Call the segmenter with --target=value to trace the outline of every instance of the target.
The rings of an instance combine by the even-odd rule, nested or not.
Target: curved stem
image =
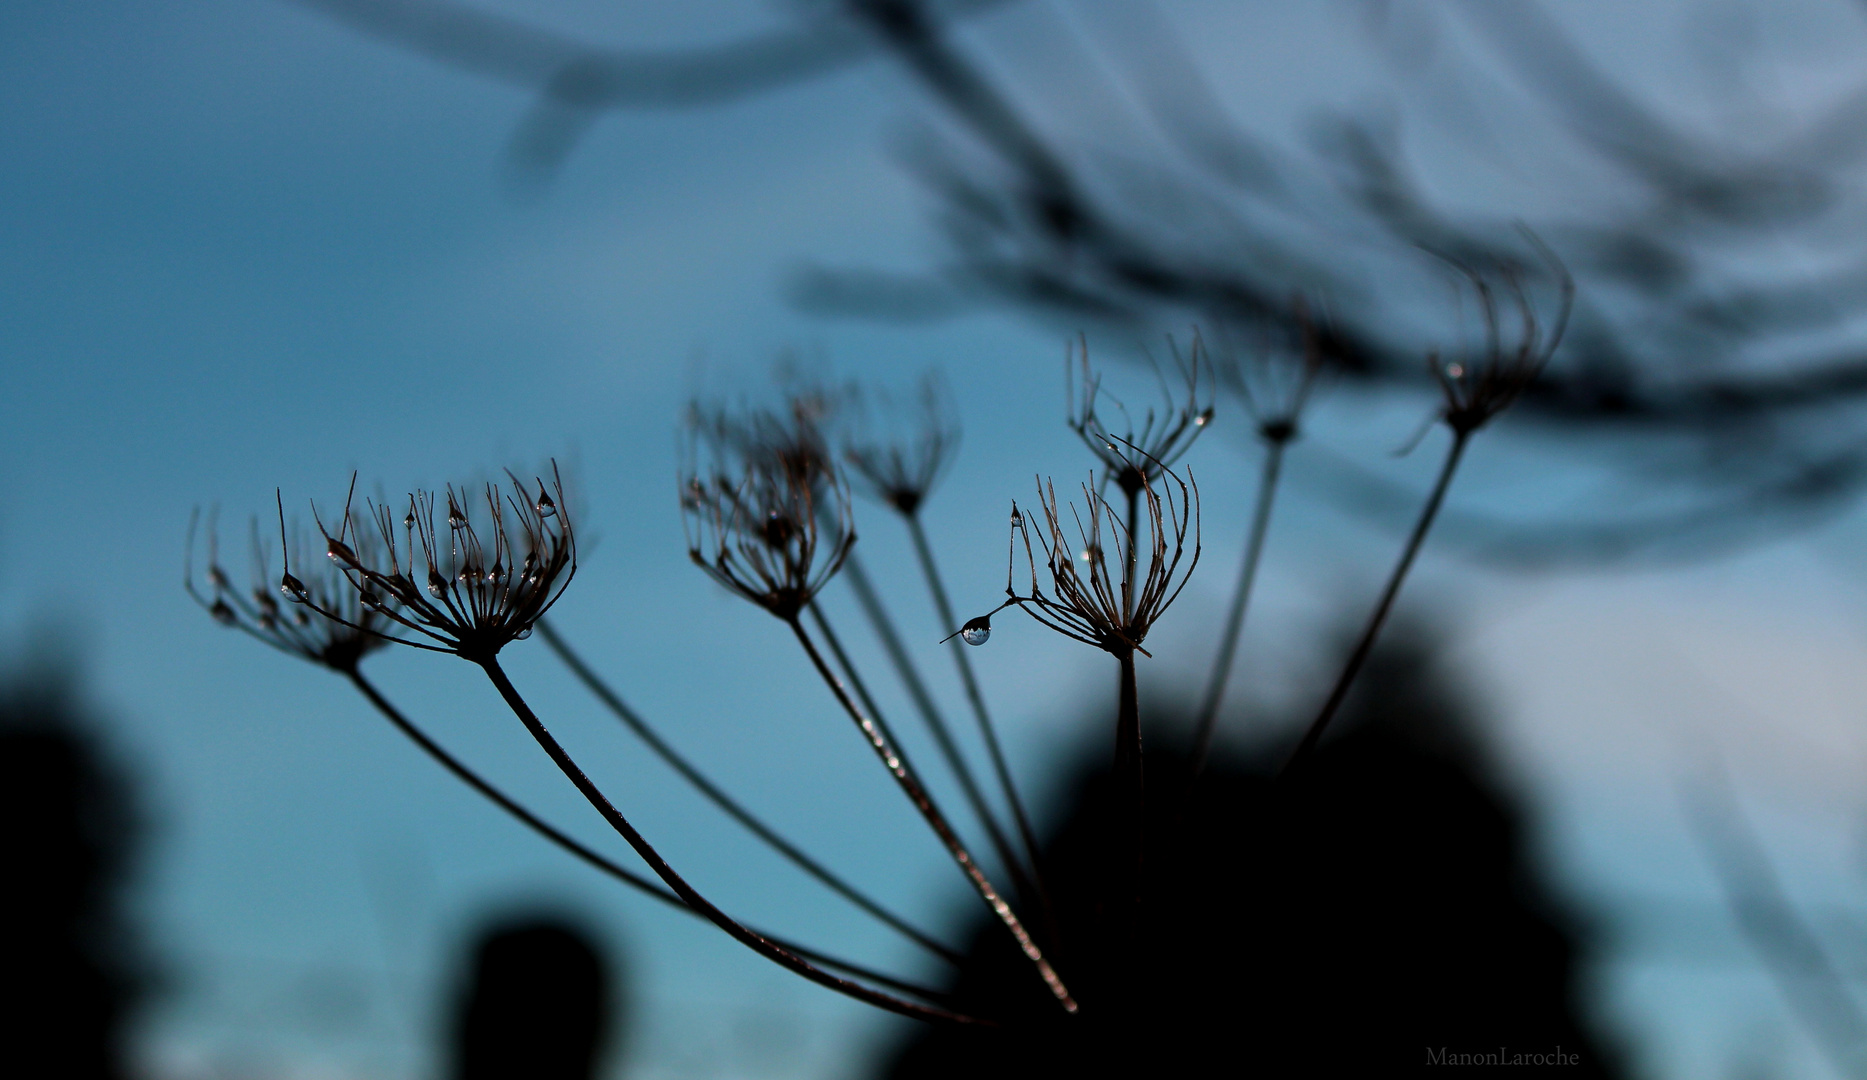
[[[866,617],[955,777],[969,805],[978,817],[996,852],[1007,861],[1007,868],[1018,884],[1026,881],[1024,872],[1018,861],[1007,854],[1013,850],[983,794],[971,769],[900,638],[890,617],[856,555],[850,552],[841,572],[848,580]]]
[[[988,906],[1009,931],[1065,1011],[1075,1013],[1079,1007],[1014,912],[987,879],[935,803],[871,719],[864,715],[830,668],[799,621],[794,618],[786,622],[825,682],[883,763]]]
[[[1220,709],[1240,638],[1264,544],[1288,438],[1266,438],[1266,453],[1239,577],[1223,631],[1220,645],[1196,721],[1191,777],[1196,780],[1203,771],[1208,757]]]
[[[917,1004],[828,973],[791,950],[733,920],[681,877],[625,818],[558,743],[512,685],[494,655],[465,657],[483,669],[509,707],[559,769],[676,895],[690,907],[748,948],[817,984],[888,1011],[920,1019],[989,1026],[990,1022],[944,1009]]]
[[[960,963],[960,954],[887,909],[783,837],[710,780],[677,751],[621,699],[570,647],[548,622],[540,621],[536,626],[549,647],[584,686],[657,755],[713,803],[781,855],[845,899],[921,947],[954,964]]]
[[[342,670],[351,683],[400,731],[450,773],[541,836],[596,869],[657,900],[692,916],[699,913],[663,886],[622,867],[544,821],[467,767],[400,712],[358,669]],[[766,934],[780,945],[823,966],[838,969],[928,1000],[941,1000],[949,996]]]
[[[973,710],[1004,796],[1012,812],[1040,900],[1048,912],[1050,904],[1043,877],[1034,834],[1000,744],[980,687],[972,669],[966,650],[968,646],[959,637],[953,637],[950,644],[965,692]],[[954,614],[928,540],[917,515],[904,514],[920,562],[944,630],[948,632],[959,626]]]
[[[1321,710],[1279,772],[1279,777],[1287,775],[1297,763],[1311,753],[1342,704],[1367,658],[1413,562],[1439,510],[1470,436],[1470,432],[1454,428],[1452,441],[1436,482],[1411,533],[1408,541],[1357,644],[1340,674]]]

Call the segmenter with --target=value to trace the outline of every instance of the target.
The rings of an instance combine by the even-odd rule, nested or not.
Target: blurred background
[[[1475,348],[1483,328],[1449,261],[1535,260],[1526,227],[1576,278],[1576,317],[1543,382],[1477,443],[1402,603],[1391,694],[1360,707],[1374,760],[1414,761],[1381,741],[1383,703],[1414,701],[1445,723],[1407,736],[1472,794],[1380,850],[1414,868],[1467,858],[1435,823],[1496,816],[1496,870],[1559,943],[1545,980],[1602,1072],[1649,1077],[1861,1075],[1867,922],[1866,576],[1858,495],[1865,469],[1867,9],[1854,2],[1480,3],[736,2],[677,5],[407,0],[59,4],[30,0],[0,7],[1,439],[13,493],[0,517],[9,846],[33,867],[10,891],[26,963],[67,974],[71,1045],[98,1048],[94,1074],[165,1078],[469,1076],[468,1016],[507,1015],[535,984],[566,988],[561,1044],[591,1047],[565,1076],[869,1077],[911,1059],[912,1026],[814,988],[551,849],[424,759],[338,678],[215,626],[181,588],[190,513],[217,508],[237,578],[248,516],[341,501],[347,484],[390,493],[561,463],[589,544],[556,623],[639,710],[734,793],[889,904],[960,942],[977,905],[776,624],[689,565],[675,502],[678,422],[688,401],[779,403],[777,372],[905,390],[932,369],[950,385],[965,440],[924,515],[963,613],[998,602],[1008,501],[1029,498],[1032,474],[1085,478],[1095,462],[1065,425],[1063,354],[1079,332],[1124,400],[1156,400],[1144,359],[1199,330],[1239,363],[1289,346],[1293,295],[1322,312],[1332,361],[1294,448],[1221,730],[1242,792],[1326,690],[1342,635],[1367,611],[1443,451],[1443,432],[1400,455],[1438,403],[1422,357]],[[507,650],[512,677],[648,836],[723,907],[915,979],[946,975],[763,849],[667,773],[531,641]],[[1041,828],[1065,848],[1105,748],[1114,663],[1008,612],[973,657]],[[1261,450],[1245,405],[1227,393],[1186,461],[1201,484],[1205,560],[1154,635],[1140,675],[1166,747],[1203,681],[1242,547]],[[369,671],[413,717],[531,806],[594,846],[620,851],[466,665],[390,649]],[[860,548],[953,716],[963,711],[905,535],[878,506],[862,506]],[[1371,878],[1350,918],[1403,935],[1419,903]],[[849,594],[833,585],[825,602],[879,673]],[[1270,1053],[1241,1027],[1241,1060]]]

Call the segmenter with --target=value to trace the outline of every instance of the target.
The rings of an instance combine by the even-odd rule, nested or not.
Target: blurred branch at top
[[[1140,338],[1191,322],[1232,347],[1299,348],[1293,293],[1325,312],[1313,339],[1334,382],[1382,393],[1431,393],[1417,357],[1442,339],[1452,288],[1438,259],[1490,272],[1525,272],[1527,289],[1556,287],[1533,273],[1545,243],[1577,282],[1575,317],[1557,357],[1525,391],[1514,425],[1554,436],[1554,454],[1595,488],[1574,493],[1573,510],[1448,514],[1448,539],[1479,555],[1529,562],[1691,555],[1806,522],[1845,507],[1867,479],[1867,349],[1859,330],[1867,309],[1867,206],[1855,181],[1867,154],[1867,8],[1833,1],[1753,10],[1750,20],[1823,20],[1823,43],[1853,42],[1859,69],[1800,79],[1780,57],[1762,77],[1710,78],[1669,100],[1629,88],[1646,71],[1618,72],[1589,53],[1572,10],[1547,11],[1533,3],[1354,3],[1337,8],[1338,38],[1287,42],[1285,64],[1384,63],[1377,105],[1321,111],[1298,138],[1274,136],[1260,111],[1222,101],[1166,12],[1145,4],[1020,6],[1052,54],[1080,56],[1065,65],[987,64],[976,54],[991,26],[956,26],[1003,0],[846,0],[798,6],[791,27],[704,48],[651,52],[597,47],[441,0],[302,0],[412,49],[534,89],[539,102],[516,136],[514,160],[527,169],[554,169],[602,110],[720,104],[886,55],[912,76],[938,110],[913,154],[951,246],[942,266],[921,276],[815,268],[791,281],[793,300],[810,310],[895,319],[929,318],[981,303],[1013,303],[1072,331],[1091,325]],[[1701,25],[1699,59],[1744,74],[1772,63],[1754,26],[1709,23],[1708,9],[1683,6]],[[1060,98],[1019,81],[1073,79],[1075,96],[1116,103],[1086,127],[1026,103]],[[1414,501],[1383,479],[1337,472],[1332,492],[1364,513]]]

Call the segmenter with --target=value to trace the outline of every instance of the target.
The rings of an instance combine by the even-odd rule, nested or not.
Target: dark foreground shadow
[[[588,934],[569,923],[551,917],[505,921],[485,931],[477,940],[471,972],[457,1009],[454,1032],[454,1076],[459,1080],[590,1080],[617,1039],[613,1021],[619,1005],[609,962]]]
[[[1107,772],[1090,772],[1072,790],[1063,822],[1044,845],[1045,871],[1058,908],[1058,966],[1084,1005],[1080,1017],[1063,1017],[1001,931],[980,921],[954,990],[967,1010],[1010,1021],[1020,1034],[927,1027],[915,1028],[879,1070],[894,1080],[956,1077],[1386,1076],[1417,1071],[1481,1073],[1493,1054],[1575,1077],[1621,1075],[1614,1049],[1591,1032],[1578,1008],[1578,928],[1537,879],[1517,808],[1484,767],[1457,697],[1430,676],[1423,654],[1390,650],[1367,669],[1350,713],[1310,766],[1280,784],[1270,778],[1278,759],[1214,761],[1189,798],[1187,757],[1163,737],[1149,743],[1146,779],[1146,888],[1139,974],[1121,978],[1109,956],[1114,942],[1111,789]]]
[[[6,927],[0,974],[7,986],[0,1012],[0,1073],[21,1080],[114,1080],[125,1075],[125,1023],[148,981],[144,956],[126,914],[125,890],[141,832],[128,781],[114,768],[61,676],[55,673],[0,687],[0,863],[6,884],[0,888],[0,925]]]

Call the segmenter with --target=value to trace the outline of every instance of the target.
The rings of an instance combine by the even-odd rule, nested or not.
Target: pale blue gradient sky
[[[999,593],[1005,508],[1038,471],[1069,477],[1087,466],[1060,423],[1060,329],[992,309],[926,327],[823,322],[786,307],[779,284],[800,258],[914,270],[941,256],[924,196],[891,152],[924,105],[901,74],[876,63],[725,108],[607,117],[548,189],[522,200],[505,195],[500,162],[526,95],[400,52],[290,3],[20,3],[0,15],[0,356],[0,448],[12,489],[0,522],[0,624],[10,642],[69,626],[120,752],[142,773],[160,828],[146,873],[147,923],[178,981],[146,1026],[149,1059],[181,1077],[237,1066],[282,1075],[424,1076],[457,935],[482,913],[539,896],[589,915],[626,945],[646,1015],[641,1075],[830,1075],[849,1066],[889,1023],[784,975],[716,935],[612,887],[524,833],[422,759],[334,678],[226,633],[190,605],[179,585],[190,508],[218,503],[233,533],[273,498],[339,500],[351,470],[391,491],[563,460],[594,542],[560,619],[636,703],[727,784],[892,903],[946,925],[968,897],[772,620],[720,592],[686,562],[673,496],[676,416],[693,393],[766,393],[773,357],[794,348],[827,370],[904,383],[937,364],[954,383],[967,431],[963,454],[930,510],[961,608],[985,607]],[[1576,895],[1684,897],[1715,913],[1715,889],[1674,808],[1681,743],[1710,737],[1730,753],[1799,894],[1861,911],[1859,860],[1863,604],[1858,520],[1851,517],[1816,535],[1701,568],[1633,576],[1497,577],[1429,556],[1416,589],[1465,614],[1454,654],[1499,711],[1499,751],[1538,802],[1546,853]],[[592,708],[533,645],[510,653],[514,676],[664,851],[731,910],[909,972],[915,958],[722,823]],[[1753,1042],[1794,1076],[1824,1073],[1739,943],[1713,919],[1699,967],[1629,951],[1602,969],[1607,1003],[1655,1076],[1706,1076]],[[1208,3],[1175,9],[1208,60],[1216,87],[1273,133],[1301,130],[1313,107],[1378,92],[1381,73],[1353,52],[1349,5],[1282,13]],[[1280,524],[1241,682],[1271,696],[1310,691],[1307,638],[1368,595],[1392,542],[1298,494]],[[1029,788],[1042,793],[1060,761],[1099,735],[1072,718],[1113,683],[1102,659],[1007,616],[978,660]],[[606,838],[464,664],[412,653],[371,662],[382,684],[420,720],[581,837]],[[1203,657],[1242,529],[1248,440],[1225,414],[1196,454],[1211,558],[1158,639]],[[701,43],[783,19],[762,5],[626,6],[564,1],[539,16],[602,41]],[[1426,405],[1326,400],[1317,434],[1399,476],[1424,477],[1432,454],[1386,462]],[[1036,94],[1056,65],[1036,16],[1007,11],[971,31]],[[1664,39],[1681,16],[1592,5],[1577,22],[1595,46]],[[1521,450],[1477,456],[1459,499],[1522,500]],[[1839,64],[1814,15],[1782,32],[1814,70]],[[872,567],[907,557],[891,523],[869,510],[862,545]],[[940,672],[928,604],[905,588],[894,602]],[[775,1027],[801,1032],[787,1050],[735,1032]],[[1465,191],[1474,205],[1513,205],[1504,187]],[[1184,677],[1196,664],[1162,659],[1154,677]],[[1066,120],[1094,106],[1056,92]]]

